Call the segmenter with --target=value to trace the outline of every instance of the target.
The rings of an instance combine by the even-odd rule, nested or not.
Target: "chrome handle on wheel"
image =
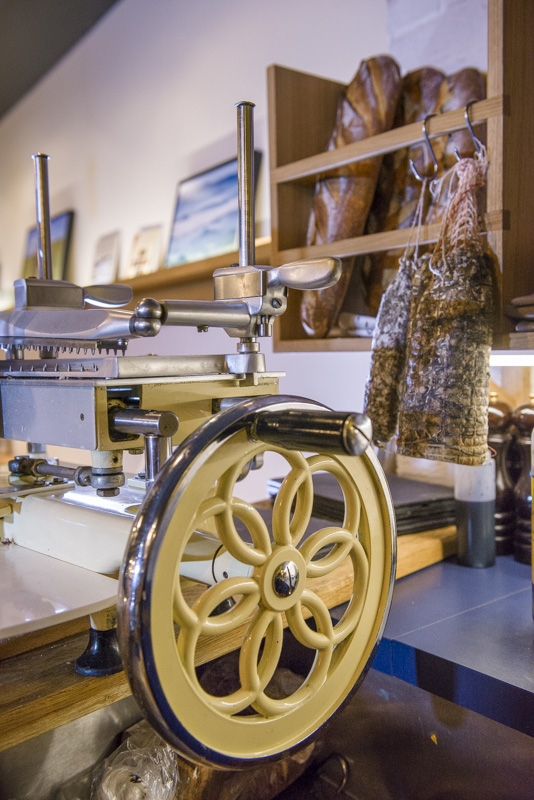
[[[307,449],[321,453],[325,452],[350,455],[361,455],[368,447],[372,438],[372,425],[370,419],[364,414],[335,412],[328,410],[309,411],[289,410],[280,412],[274,411],[259,413],[250,427],[250,435],[254,439],[290,449]]]

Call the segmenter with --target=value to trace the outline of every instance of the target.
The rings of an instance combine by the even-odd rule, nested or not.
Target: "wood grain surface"
[[[34,649],[21,653],[22,642],[10,647],[8,642],[0,643],[0,651],[5,658],[0,665],[0,750],[4,750],[16,744],[72,721],[129,695],[130,691],[124,672],[104,678],[87,678],[74,673],[74,661],[87,644],[87,632],[69,634],[58,641],[33,640]],[[429,532],[403,536],[398,539],[397,579],[451,555],[455,550],[455,527],[449,527]],[[337,570],[336,580],[317,579],[315,588],[330,608],[349,600],[351,585],[351,566]],[[198,663],[204,663],[238,647],[242,639],[242,631],[237,631],[230,635],[202,642],[198,650]],[[188,589],[191,598],[202,589],[194,585]],[[40,632],[42,636],[51,636],[46,632]]]

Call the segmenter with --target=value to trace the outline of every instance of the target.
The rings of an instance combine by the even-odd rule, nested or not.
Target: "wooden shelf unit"
[[[502,317],[502,306],[514,297],[534,292],[534,226],[529,218],[534,204],[534,160],[532,147],[534,136],[534,9],[530,0],[488,0],[488,60],[487,99],[471,106],[472,124],[486,123],[489,160],[485,222],[489,243],[499,262],[495,347],[506,348],[511,323]],[[362,236],[322,245],[305,246],[306,232],[317,179],[344,165],[424,141],[421,122],[406,125],[332,151],[324,151],[335,125],[337,104],[344,84],[273,64],[268,70],[272,251],[272,262],[275,266],[289,261],[326,255],[350,256],[405,247],[410,233],[407,229]],[[369,350],[370,339],[346,338],[316,340],[307,337],[300,322],[300,298],[296,292],[290,293],[288,310],[275,326],[274,349],[280,351]],[[431,139],[465,127],[464,108],[437,115],[428,121],[427,129]],[[420,243],[437,242],[440,224],[423,226]]]

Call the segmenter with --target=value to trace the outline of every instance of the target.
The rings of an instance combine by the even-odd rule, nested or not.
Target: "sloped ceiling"
[[[118,0],[0,0],[0,118],[38,82],[40,78],[62,58]]]

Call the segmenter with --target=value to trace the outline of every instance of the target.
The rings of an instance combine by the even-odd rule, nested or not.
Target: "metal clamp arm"
[[[158,333],[162,325],[183,326],[194,326],[202,330],[212,327],[224,328],[230,336],[258,336],[269,335],[271,328],[270,321],[284,312],[287,305],[287,288],[304,290],[325,288],[334,284],[339,278],[341,270],[340,259],[329,257],[302,262],[292,262],[276,268],[265,266],[248,266],[221,268],[214,272],[215,292],[215,301],[168,300],[159,302],[150,298],[142,300],[136,307],[130,326],[131,334],[138,336],[152,336]]]
[[[191,326],[204,330],[210,327],[227,328],[236,328],[246,332],[250,324],[251,317],[248,305],[243,301],[200,301],[178,300],[157,301],[151,298],[146,298],[138,304],[131,319],[130,328],[132,334],[138,336],[153,336],[158,333],[162,325],[181,326]]]

